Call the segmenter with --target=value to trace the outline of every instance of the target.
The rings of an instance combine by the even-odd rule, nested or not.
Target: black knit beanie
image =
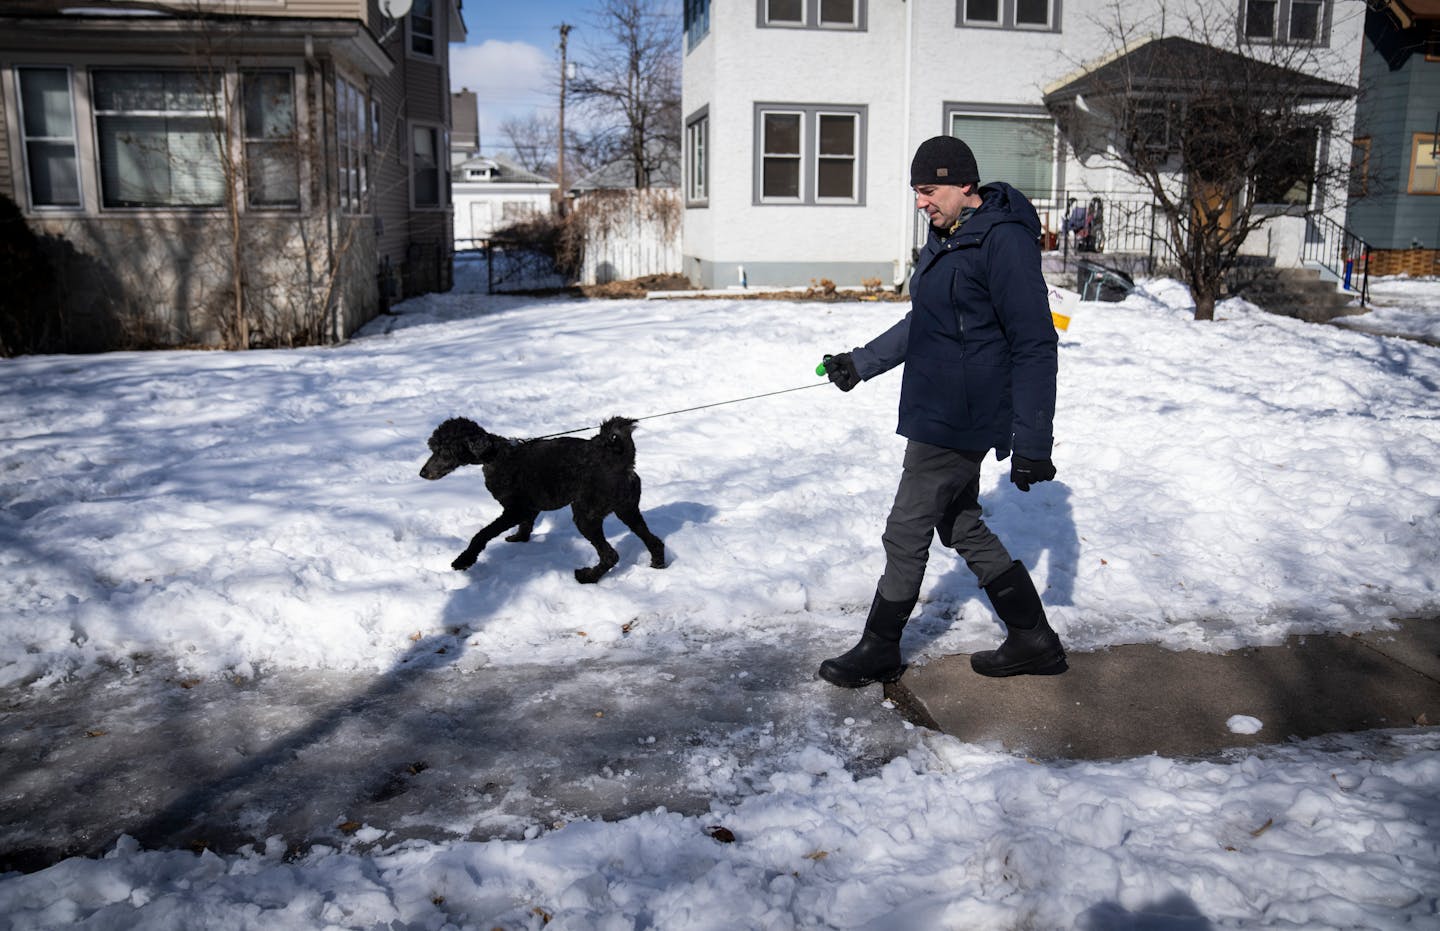
[[[930,138],[919,146],[912,161],[910,185],[914,187],[922,185],[962,185],[980,182],[980,177],[973,153],[965,142],[952,136],[944,135]]]

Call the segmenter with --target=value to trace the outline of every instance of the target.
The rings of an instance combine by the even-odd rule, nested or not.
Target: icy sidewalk
[[[1440,724],[1440,617],[1400,619],[1397,627],[1354,634],[1296,636],[1277,646],[1252,647],[1224,654],[1168,650],[1154,644],[1126,644],[1095,652],[1069,652],[1069,671],[1061,676],[986,680],[971,672],[968,655],[945,656],[910,671],[886,692],[910,717],[966,742],[1000,741],[1009,752],[1041,758],[1116,759],[1156,754],[1172,758],[1212,757],[1220,753],[1333,734]]]
[[[919,736],[874,689],[853,692],[831,688],[813,676],[819,653],[835,644],[796,645],[786,653],[770,647],[704,648],[643,662],[592,662],[571,666],[505,666],[463,672],[453,663],[465,649],[464,638],[438,637],[421,640],[392,671],[377,676],[290,670],[245,681],[180,679],[157,669],[100,675],[36,693],[17,689],[0,698],[0,778],[0,871],[37,869],[71,855],[102,855],[125,833],[149,848],[208,848],[225,852],[277,836],[296,853],[317,843],[359,851],[413,837],[437,841],[531,836],[573,819],[614,820],[657,808],[702,815],[714,800],[732,800],[764,790],[775,771],[803,769],[806,753],[862,776],[905,752]]]

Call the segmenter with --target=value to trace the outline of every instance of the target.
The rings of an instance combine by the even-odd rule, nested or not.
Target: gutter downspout
[[[900,177],[908,181],[909,160],[911,149],[911,93],[912,79],[913,11],[916,0],[902,0],[905,5],[902,108],[901,113],[902,125],[900,163]],[[899,250],[895,265],[893,285],[898,293],[905,285],[908,279],[913,219],[912,210],[913,202],[907,197],[903,204],[899,235]]]

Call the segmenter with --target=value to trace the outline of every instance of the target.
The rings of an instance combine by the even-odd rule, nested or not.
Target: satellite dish
[[[410,11],[413,4],[413,0],[380,0],[379,4],[382,14],[390,19],[400,19],[407,15]]]

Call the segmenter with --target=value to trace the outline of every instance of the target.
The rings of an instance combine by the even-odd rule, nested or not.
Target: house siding
[[[824,276],[841,285],[858,285],[866,276],[899,285],[907,278],[912,251],[922,233],[908,188],[908,158],[922,140],[948,131],[946,112],[1040,114],[1044,89],[1113,49],[1114,41],[1103,24],[1113,0],[1064,0],[1055,31],[959,27],[956,0],[909,0],[904,4],[869,0],[863,30],[764,28],[753,4],[711,4],[709,31],[683,58],[682,112],[685,118],[705,110],[709,120],[708,198],[705,204],[688,206],[684,221],[684,274],[705,288],[739,283],[741,266],[749,285],[803,285]],[[866,124],[864,201],[858,206],[756,204],[756,103],[863,106]],[[1053,189],[1034,198],[1046,230],[1059,231],[1067,186],[1109,199],[1145,196],[1132,180],[1091,156],[1081,159],[1063,148],[1056,156]],[[1336,10],[1328,48],[1320,50],[1319,76],[1354,85],[1362,16]],[[1128,3],[1136,23],[1151,14],[1159,23],[1159,4]],[[1003,165],[979,165],[984,180],[1010,180]],[[1235,16],[1236,6],[1231,0],[1207,0],[1218,15]],[[1336,127],[1336,137],[1348,140],[1350,126]]]
[[[1423,54],[1411,54],[1402,67],[1391,72],[1383,57],[1367,42],[1363,64],[1365,108],[1357,119],[1355,134],[1371,138],[1367,192],[1351,203],[1348,225],[1376,250],[1440,249],[1440,194],[1413,194],[1408,192],[1413,135],[1436,133],[1436,114],[1440,112],[1440,62],[1426,60]]]
[[[226,8],[255,16],[238,36],[226,31],[225,72],[233,83],[246,68],[287,69],[294,75],[301,206],[284,209],[243,208],[247,293],[263,310],[262,322],[249,328],[250,344],[272,345],[344,338],[375,315],[386,300],[451,286],[450,208],[417,212],[410,205],[408,128],[416,111],[436,127],[448,127],[448,17],[437,15],[436,61],[406,59],[404,28],[391,34],[387,60],[361,22],[383,25],[376,0],[239,2]],[[229,252],[234,233],[225,208],[150,208],[122,210],[102,207],[90,73],[93,68],[186,69],[196,61],[174,51],[211,27],[184,19],[75,18],[74,26],[53,19],[5,17],[0,10],[0,188],[20,205],[31,228],[51,244],[71,336],[63,348],[80,351],[128,346],[235,344],[236,334]],[[66,66],[71,69],[82,207],[30,211],[22,163],[14,154],[21,138],[14,111],[16,65]],[[342,78],[381,104],[381,140],[368,154],[368,201],[358,210],[342,210],[336,126],[336,80]],[[297,28],[282,20],[301,15],[329,17]],[[227,118],[238,121],[239,109],[226,106]]]

